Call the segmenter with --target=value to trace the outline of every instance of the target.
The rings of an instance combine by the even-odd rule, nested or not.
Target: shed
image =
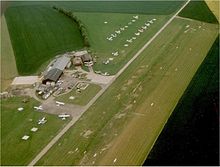
[[[92,58],[90,54],[84,54],[86,55],[82,55],[81,58],[83,62],[88,62],[92,61]]]

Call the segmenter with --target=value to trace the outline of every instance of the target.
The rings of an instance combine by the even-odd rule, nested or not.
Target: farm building
[[[49,71],[44,75],[43,83],[46,84],[48,82],[57,82],[61,75],[62,75],[63,71],[65,68],[69,68],[71,66],[71,62],[69,57],[63,56],[59,58],[57,58],[57,59],[53,64],[53,65],[49,67]]]
[[[81,56],[81,58],[84,63],[87,62],[91,62],[92,60],[92,58],[90,54],[85,54]]]
[[[79,51],[74,53],[75,58],[76,57],[80,57],[86,54],[87,54],[89,53],[85,50],[83,51]]]

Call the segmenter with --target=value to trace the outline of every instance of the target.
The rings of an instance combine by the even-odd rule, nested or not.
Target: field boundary
[[[171,17],[149,41],[133,56],[126,64],[115,76],[109,83],[109,84],[100,91],[96,95],[86,106],[81,113],[77,118],[71,120],[56,136],[49,142],[47,146],[43,148],[39,154],[28,164],[28,166],[32,166],[36,164],[49,150],[69,129],[73,126],[85,111],[90,108],[97,99],[105,92],[116,79],[120,76],[135,59],[144,51],[159,34],[173,21],[176,17],[185,7],[190,1],[191,0],[188,0],[175,14]]]

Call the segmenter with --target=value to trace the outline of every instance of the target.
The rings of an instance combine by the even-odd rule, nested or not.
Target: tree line
[[[81,21],[82,20],[79,20],[77,16],[73,15],[75,14],[70,11],[68,11],[62,8],[59,8],[55,6],[53,6],[53,10],[54,9],[68,17],[77,24],[78,27],[83,38],[84,45],[87,47],[91,46],[90,45],[87,32],[85,27]]]

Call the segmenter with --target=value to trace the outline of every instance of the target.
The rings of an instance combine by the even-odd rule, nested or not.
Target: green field
[[[83,47],[83,43],[81,35],[77,27],[77,25],[68,18],[57,12],[50,7],[44,6],[20,6],[16,7],[10,7],[6,10],[5,14],[8,27],[16,60],[17,67],[19,74],[24,75],[35,73],[40,66],[46,61],[57,55],[57,54],[82,48]]]
[[[128,68],[95,103],[82,117],[49,151],[37,164],[38,165],[127,165],[141,165],[148,154],[170,115],[175,107],[199,66],[202,62],[215,39],[218,33],[218,26],[211,24],[204,24],[200,22],[181,19],[175,19]],[[195,31],[189,31],[184,34],[187,25],[197,30]],[[86,139],[82,134],[89,129],[91,133]],[[78,151],[71,154],[77,147]],[[63,147],[58,147],[59,143]],[[114,164],[115,157],[117,161]]]
[[[180,16],[188,18],[193,19],[210,23],[218,23],[218,21],[215,16],[211,11],[204,0],[199,0],[201,1],[192,1],[179,13],[179,17]]]
[[[39,105],[39,103],[31,98],[30,101],[26,103],[22,103],[23,98],[19,97],[13,97],[15,98],[5,99],[1,100],[1,165],[27,165],[36,155],[55,135],[68,121],[63,121],[55,116],[44,113],[41,113],[34,110],[33,107]],[[47,122],[43,125],[38,125],[38,120],[46,116]],[[25,135],[29,135],[31,137],[26,141],[20,139]],[[30,129],[34,127],[38,127],[38,132],[31,132]],[[16,109],[19,107],[23,107],[24,111],[20,112]]]
[[[116,74],[132,57],[136,53],[165,23],[170,17],[170,15],[139,15],[139,19],[134,23],[128,27],[126,31],[122,32],[119,36],[112,41],[108,41],[106,38],[116,31],[128,24],[133,18],[134,14],[129,14],[107,13],[75,13],[82,22],[83,22],[87,29],[91,46],[91,50],[94,58],[95,56],[97,61],[93,67],[95,71],[107,72],[111,74]],[[146,31],[139,36],[135,36],[134,32],[135,33],[149,20],[153,19],[155,18],[157,19],[154,24],[149,27]],[[133,36],[138,38],[130,44],[125,40],[131,39]],[[115,59],[106,65],[102,63],[110,58],[114,58]],[[116,57],[111,54],[117,51],[119,52],[119,56]],[[125,42],[129,44],[129,48],[124,46]],[[106,20],[109,24],[103,24]],[[93,23],[96,19],[95,24]]]
[[[76,88],[74,88],[71,92],[64,95],[62,95],[56,98],[56,100],[65,102],[66,103],[81,105],[83,106],[87,104],[101,89],[101,87],[97,85],[91,84],[84,90],[81,90],[81,93],[76,92]],[[72,96],[76,98],[72,100],[68,98],[71,96]]]
[[[111,13],[125,13],[146,14],[171,14],[176,11],[176,9],[180,7],[184,2],[185,1],[139,1],[135,2],[129,1],[115,1],[117,0],[109,1],[94,1],[88,0],[90,1],[68,1],[63,2],[61,1],[45,1],[47,2],[37,1],[32,2],[24,1],[14,2],[10,5],[17,6],[22,6],[41,5],[45,5],[49,6],[56,5],[65,8],[67,8],[75,12],[90,12]]]

